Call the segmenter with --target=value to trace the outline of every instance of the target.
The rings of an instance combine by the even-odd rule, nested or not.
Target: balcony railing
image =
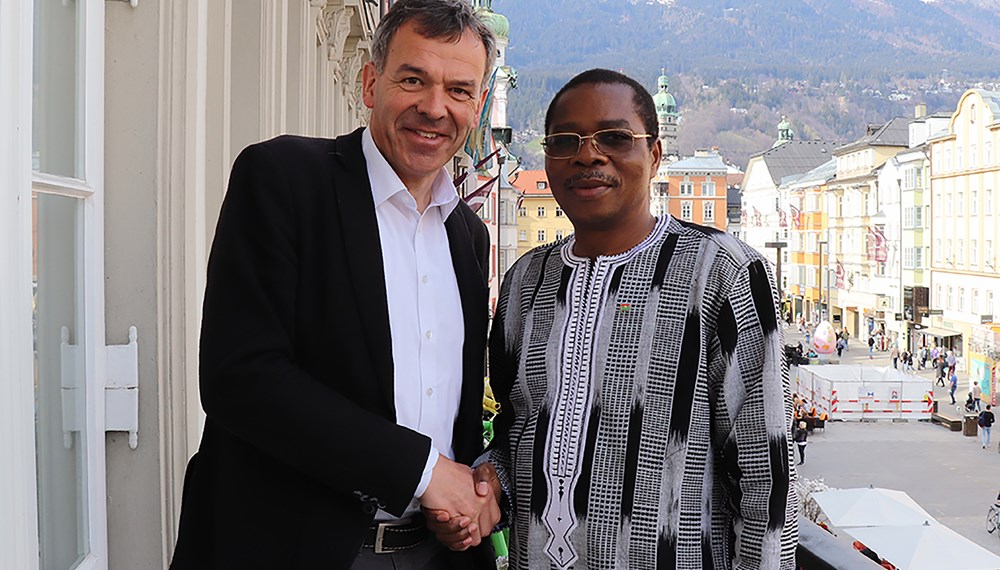
[[[801,570],[879,570],[883,567],[869,559],[846,543],[831,534],[803,516],[799,516],[799,542],[796,554],[797,568]]]

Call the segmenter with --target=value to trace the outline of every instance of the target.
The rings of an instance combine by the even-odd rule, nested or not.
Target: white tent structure
[[[901,491],[881,488],[868,487],[864,488],[838,489],[812,493],[812,497],[822,509],[830,523],[840,528],[878,526],[899,526],[903,525],[918,526],[926,523],[937,524],[936,520],[906,493]]]
[[[844,420],[851,421],[883,419],[930,419],[932,408],[933,386],[930,380],[889,367],[873,367],[857,365],[807,365],[797,367],[797,375],[793,382],[794,391],[815,406],[818,414],[826,413],[831,420]]]
[[[992,553],[948,528],[938,524],[925,524],[914,526],[891,526],[850,528],[845,531],[901,570],[995,570],[1000,567],[1000,557]]]

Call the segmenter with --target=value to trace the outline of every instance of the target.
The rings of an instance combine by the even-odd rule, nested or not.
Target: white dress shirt
[[[393,365],[394,402],[398,424],[410,428],[431,438],[432,446],[413,500],[407,510],[407,515],[420,510],[417,500],[426,490],[439,453],[453,460],[453,431],[461,396],[464,323],[458,287],[444,222],[457,205],[459,198],[446,170],[442,168],[434,182],[430,203],[422,214],[418,212],[416,202],[376,146],[369,130],[365,129],[362,136],[362,146],[375,205],[386,283]],[[380,520],[392,519],[391,515],[380,510],[376,517]]]

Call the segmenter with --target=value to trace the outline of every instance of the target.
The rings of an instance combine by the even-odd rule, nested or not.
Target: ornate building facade
[[[246,145],[284,133],[334,137],[366,124],[368,115],[361,96],[361,70],[370,57],[371,34],[390,2],[365,0],[244,0],[31,2],[0,0],[0,262],[0,387],[0,453],[9,467],[0,471],[0,569],[68,568],[82,560],[86,570],[167,568],[175,539],[184,470],[199,441],[203,418],[198,396],[198,344],[207,258],[232,163]]]

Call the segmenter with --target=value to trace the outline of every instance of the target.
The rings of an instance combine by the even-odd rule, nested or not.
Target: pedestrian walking
[[[939,355],[936,359],[934,364],[937,370],[937,385],[945,388],[945,382],[947,366],[943,358]]]
[[[955,393],[957,389],[958,381],[957,374],[953,372],[950,377],[950,385],[949,392],[951,400],[951,405],[956,405]]]
[[[928,350],[926,346],[922,346],[919,351],[919,360],[920,364],[919,367],[921,370],[926,368],[928,357]]]
[[[805,454],[808,436],[807,425],[805,421],[800,421],[793,435],[793,439],[796,444],[799,454],[800,460],[798,465],[804,464],[805,460]]]
[[[846,344],[844,339],[839,337],[836,343],[836,348],[838,356],[839,357],[841,357]]]
[[[849,350],[849,343],[850,335],[847,329],[842,330],[842,337],[844,341],[844,350]]]
[[[897,346],[893,344],[892,350],[891,348],[890,356],[892,360],[893,368],[898,370],[898,363],[900,356],[900,352]]]
[[[805,332],[805,341],[806,347],[807,349],[811,348],[811,335],[809,329],[807,328]]]
[[[956,372],[957,358],[953,350],[948,350],[945,360],[947,364],[948,368],[949,374]]]
[[[874,336],[869,336],[868,341],[868,348],[869,358],[873,360],[873,354],[875,342],[875,340]]]
[[[981,434],[982,448],[985,449],[990,446],[991,427],[995,421],[995,416],[991,410],[991,407],[988,403],[985,410],[980,413],[979,417],[978,424],[982,431]]]
[[[981,407],[982,399],[981,401],[982,391],[980,385],[978,381],[973,382],[972,393],[974,400],[975,409],[977,412],[981,412]]]

